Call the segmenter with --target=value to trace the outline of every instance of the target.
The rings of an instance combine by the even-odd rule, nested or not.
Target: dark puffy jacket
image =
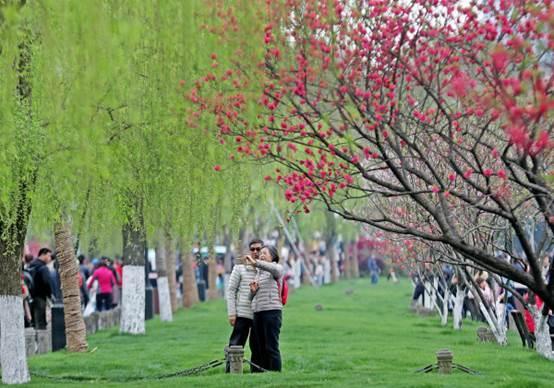
[[[52,294],[52,287],[50,271],[45,263],[38,259],[34,259],[31,263],[28,268],[31,273],[33,277],[33,286],[31,291],[31,296],[34,298],[38,297],[43,298],[50,298]]]

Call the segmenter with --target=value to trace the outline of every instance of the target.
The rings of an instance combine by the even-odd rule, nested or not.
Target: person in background
[[[30,254],[26,254],[24,257],[23,264],[23,269],[28,269],[30,264],[34,259],[33,255]]]
[[[112,296],[113,288],[116,284],[116,280],[112,271],[107,266],[105,262],[99,262],[99,265],[87,282],[87,288],[90,289],[94,280],[98,281],[98,290],[96,296],[96,307],[97,311],[104,311],[112,309]]]
[[[368,258],[368,270],[370,275],[371,283],[373,284],[377,284],[379,279],[379,277],[380,269],[374,256],[373,255]]]
[[[52,251],[48,248],[41,248],[38,253],[38,257],[29,264],[29,272],[31,273],[33,281],[33,286],[30,292],[32,300],[31,310],[35,329],[40,330],[46,329],[47,325],[46,312],[48,299],[52,297],[52,283],[50,271],[48,267],[52,260]]]
[[[86,282],[90,276],[91,274],[89,269],[87,265],[87,261],[86,257],[82,254],[81,253],[78,257],[79,265],[79,269],[84,281]]]
[[[52,303],[63,303],[63,295],[61,287],[61,281],[59,271],[59,262],[57,259],[56,252],[52,256],[52,264],[49,269],[50,269],[51,282],[52,286]]]
[[[279,339],[282,322],[282,313],[281,284],[283,273],[283,267],[279,263],[279,257],[277,249],[273,246],[266,246],[261,250],[259,261],[248,255],[245,259],[247,264],[257,268],[257,274],[254,282],[250,283],[250,290],[252,301],[252,309],[254,313],[252,336],[254,336],[256,346],[253,350],[252,357],[252,362],[266,370],[280,372],[282,368],[279,346]],[[252,371],[257,372],[261,371],[254,367]]]

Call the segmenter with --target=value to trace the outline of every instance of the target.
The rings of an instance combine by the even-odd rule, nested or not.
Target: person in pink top
[[[96,298],[96,310],[101,311],[110,310],[112,307],[112,296],[113,288],[117,283],[114,275],[112,271],[107,267],[105,263],[100,263],[98,267],[89,279],[86,286],[90,289],[95,280],[98,282],[98,288]]]

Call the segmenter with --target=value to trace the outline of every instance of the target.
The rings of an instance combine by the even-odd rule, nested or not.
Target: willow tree
[[[67,341],[67,350],[72,351],[85,351],[87,347],[85,326],[81,311],[81,300],[78,279],[79,268],[75,255],[76,242],[71,229],[81,230],[82,218],[88,212],[96,210],[90,208],[93,188],[101,184],[105,169],[109,162],[106,151],[110,121],[97,113],[114,75],[110,71],[109,57],[104,43],[109,37],[108,20],[105,16],[106,9],[89,2],[63,4],[59,2],[51,1],[32,8],[40,23],[36,23],[42,47],[40,60],[33,69],[35,76],[34,87],[35,111],[50,128],[50,137],[44,140],[44,147],[50,151],[43,157],[38,183],[42,189],[35,196],[36,202],[32,216],[32,224],[37,228],[48,229],[53,225],[63,295],[65,328]]]
[[[0,125],[2,133],[0,141],[0,250],[0,329],[2,333],[0,340],[0,363],[2,371],[2,381],[7,384],[28,382],[30,378],[26,364],[23,320],[21,314],[22,305],[20,272],[22,251],[32,205],[32,195],[36,188],[36,180],[40,163],[41,141],[49,130],[33,117],[32,74],[33,62],[38,45],[34,31],[31,26],[33,19],[23,1],[19,2],[0,2]]]

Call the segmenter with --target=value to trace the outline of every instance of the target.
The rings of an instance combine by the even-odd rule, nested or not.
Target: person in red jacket
[[[535,324],[534,317],[528,309],[525,309],[524,314],[524,319],[529,332],[534,335],[535,333]],[[535,306],[538,311],[541,311],[543,306],[543,301],[536,295],[535,295],[530,291],[525,295],[525,300],[529,303],[533,303],[533,299],[534,297]]]
[[[105,263],[100,263],[98,268],[94,272],[87,282],[87,286],[90,290],[94,281],[98,281],[98,289],[96,299],[96,307],[97,311],[101,311],[110,310],[112,307],[112,298],[113,288],[116,284],[116,280],[113,272],[109,269]]]

